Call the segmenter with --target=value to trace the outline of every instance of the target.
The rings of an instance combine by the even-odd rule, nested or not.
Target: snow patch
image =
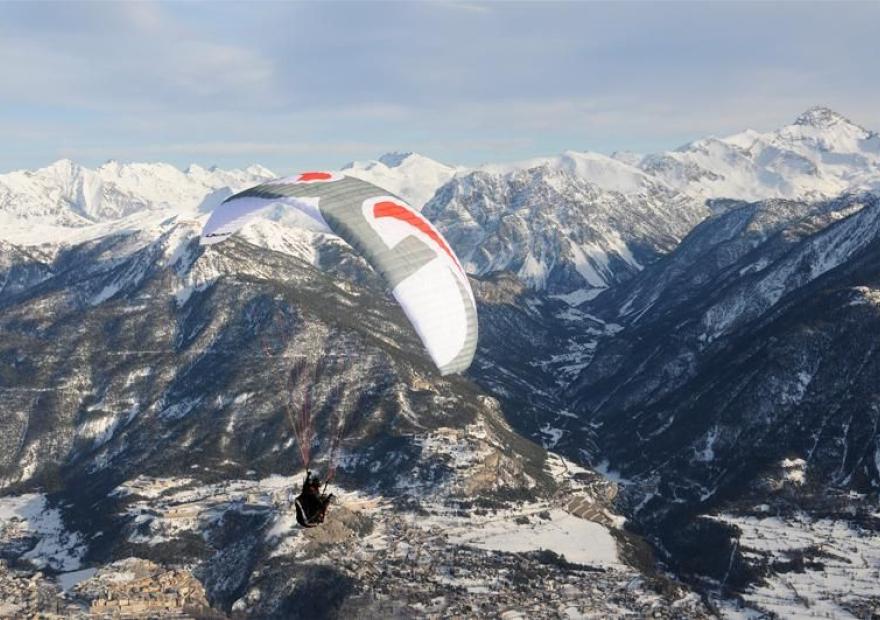
[[[798,485],[802,485],[805,481],[807,462],[801,458],[792,459],[786,458],[780,463],[785,473],[784,475],[786,479]]]
[[[786,517],[760,517],[723,514],[714,518],[736,526],[742,533],[738,542],[746,560],[761,564],[786,563],[797,557],[805,557],[803,570],[776,571],[772,570],[757,584],[751,586],[743,595],[747,603],[776,614],[782,618],[857,618],[850,610],[857,608],[870,609],[877,596],[877,572],[880,565],[880,535],[843,520],[821,519],[815,520],[805,515]]]
[[[549,296],[552,298],[559,299],[572,306],[577,306],[587,301],[593,300],[606,290],[605,286],[600,288],[579,289],[566,294],[558,294]]]
[[[44,494],[27,494],[0,498],[0,530],[4,539],[15,538],[36,538],[36,543],[20,557],[40,569],[47,568],[58,571],[71,571],[79,568],[81,560],[86,551],[86,546],[79,533],[68,531],[63,524],[61,513],[57,508],[50,508]]]
[[[517,523],[514,519],[485,522],[464,530],[454,529],[448,534],[451,541],[484,549],[515,553],[535,551],[543,549],[552,551],[564,557],[569,562],[586,565],[621,566],[615,541],[607,528],[599,524],[576,517],[559,509],[550,509],[548,519],[536,519],[527,523]]]

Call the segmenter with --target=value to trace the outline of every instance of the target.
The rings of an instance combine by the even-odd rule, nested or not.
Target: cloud
[[[5,101],[19,103],[48,102],[57,106],[67,105],[107,111],[117,110],[122,106],[130,110],[162,110],[209,100],[213,106],[225,107],[246,104],[257,96],[265,100],[278,95],[273,89],[274,63],[253,50],[229,41],[213,41],[176,19],[159,5],[146,2],[78,3],[28,4],[12,12],[11,19],[0,20],[0,61],[3,67],[0,93]],[[62,29],[59,19],[66,16],[71,20]]]
[[[45,161],[61,153],[96,159],[154,158],[245,165],[258,158],[268,165],[338,165],[338,158],[367,159],[386,149],[420,150],[453,163],[475,163],[492,158],[519,159],[571,149],[658,151],[707,134],[726,134],[750,127],[763,131],[787,122],[812,104],[824,103],[868,127],[880,128],[880,74],[868,60],[880,56],[874,25],[880,18],[880,4],[797,5],[769,3],[559,3],[555,2],[291,3],[238,3],[73,2],[45,3],[0,3],[0,129],[13,144],[0,155],[0,167],[20,167],[20,153]]]
[[[431,3],[431,6],[443,9],[453,10],[474,13],[488,14],[492,13],[492,8],[488,3],[453,1],[448,0],[446,1],[440,1]]]
[[[252,157],[284,155],[282,156],[309,154],[319,152],[323,154],[332,153],[344,156],[364,152],[375,152],[389,146],[372,143],[354,142],[289,143],[283,142],[216,142],[207,142],[143,144],[127,149],[130,155],[147,158],[183,154],[188,155],[192,154],[211,157],[221,156]],[[67,151],[68,156],[78,156],[91,157],[100,156],[114,148],[107,145],[96,145]]]

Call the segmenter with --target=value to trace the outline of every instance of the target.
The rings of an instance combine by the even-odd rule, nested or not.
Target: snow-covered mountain
[[[876,334],[880,328],[880,194],[863,193],[820,202],[777,200],[734,204],[697,226],[673,252],[627,282],[578,308],[599,319],[618,322],[621,329],[597,342],[586,366],[562,398],[582,423],[567,432],[601,448],[624,487],[633,516],[653,532],[683,572],[697,572],[750,587],[756,571],[783,582],[786,566],[761,563],[750,549],[738,549],[735,541],[742,532],[696,516],[721,510],[742,515],[814,515],[806,521],[825,519],[824,525],[876,539],[880,460],[877,407],[880,366]],[[817,598],[833,608],[850,596],[848,583],[832,583],[819,564],[811,568]],[[800,617],[804,604],[795,597],[783,596],[775,604],[789,607],[783,617]],[[709,540],[724,551],[712,561],[698,550]],[[772,532],[773,519],[764,524]]]
[[[347,174],[375,184],[386,189],[405,200],[412,206],[420,210],[433,196],[437,189],[446,183],[459,171],[464,169],[446,165],[416,153],[395,153],[382,154],[377,160],[347,163],[342,169]]]
[[[793,124],[764,134],[750,130],[725,138],[708,137],[671,152],[642,156],[627,153],[609,157],[593,153],[568,151],[561,155],[508,164],[493,164],[458,173],[426,207],[426,214],[437,221],[472,273],[481,274],[510,269],[534,289],[560,294],[576,293],[571,299],[587,299],[613,283],[624,281],[673,247],[690,229],[711,212],[703,206],[707,199],[763,200],[774,198],[821,200],[847,192],[880,187],[880,136],[825,108],[814,108],[799,116]]]
[[[513,431],[501,402],[463,376],[437,377],[402,312],[374,279],[358,277],[351,256],[339,256],[330,270],[236,239],[211,247],[198,246],[198,223],[170,221],[158,237],[144,231],[113,235],[66,247],[49,257],[3,246],[10,266],[21,261],[42,265],[41,282],[0,295],[0,555],[0,583],[5,615],[55,608],[74,618],[117,605],[107,583],[127,583],[136,557],[184,572],[184,583],[202,588],[200,617],[296,617],[297,600],[325,596],[321,606],[351,617],[412,617],[429,601],[432,615],[462,617],[487,600],[482,580],[492,576],[494,608],[529,609],[542,591],[554,590],[545,604],[600,616],[645,615],[655,606],[679,605],[691,617],[708,618],[706,607],[686,587],[663,578],[663,592],[650,574],[651,554],[613,510],[615,487],[599,475],[553,455]],[[302,460],[288,418],[297,389],[289,376],[303,365],[315,387],[312,466],[327,472],[333,436],[341,437],[332,513],[323,527],[305,531],[296,525],[293,500],[302,481]],[[125,587],[124,603],[156,617],[159,595]],[[62,571],[61,584],[83,584],[59,602],[53,576]],[[23,575],[42,590],[38,601],[19,594]]]
[[[32,171],[16,171],[0,175],[0,239],[23,245],[36,245],[55,242],[72,243],[122,231],[144,228],[168,218],[198,218],[209,211],[232,193],[276,176],[270,171],[257,165],[241,170],[228,171],[191,166],[184,171],[167,164],[125,163],[109,162],[93,170],[76,164],[69,160],[61,160],[44,168]]]
[[[696,224],[711,212],[702,205],[707,198],[754,200],[773,198],[819,199],[833,197],[844,191],[880,187],[880,137],[825,108],[812,108],[787,127],[763,134],[750,130],[725,138],[708,137],[671,152],[642,156],[627,153],[609,157],[594,153],[569,151],[559,155],[506,164],[489,164],[471,169],[446,165],[415,153],[388,153],[372,161],[347,163],[343,171],[387,188],[425,211],[446,234],[472,273],[480,275],[500,270],[511,270],[532,288],[558,294],[573,294],[572,301],[583,300],[629,277],[670,250]],[[112,161],[92,171],[64,159],[43,169],[0,174],[0,238],[21,245],[36,245],[50,241],[78,242],[123,230],[159,230],[168,217],[197,220],[232,192],[275,176],[260,166],[228,171],[192,166],[183,172],[167,164],[121,164]],[[302,233],[303,219],[279,211],[243,232],[246,238],[263,246],[307,257],[314,240]]]
[[[880,135],[856,124],[828,108],[814,107],[802,114],[791,124],[774,131],[764,133],[748,130],[725,138],[707,137],[686,145],[674,151],[650,155],[636,161],[628,154],[621,157],[639,166],[643,171],[692,196],[703,198],[729,198],[745,200],[760,200],[772,198],[817,199],[834,197],[845,191],[856,191],[880,187]]]
[[[699,203],[632,167],[602,155],[568,152],[559,157],[524,162],[520,164],[491,166],[457,176],[438,191],[423,211],[443,231],[470,273],[481,275],[502,270],[512,271],[532,288],[556,294],[574,294],[577,301],[629,277],[673,247],[709,211]]]
[[[677,497],[684,497],[689,484],[697,500],[706,501],[729,485],[742,483],[733,472],[748,465],[722,455],[741,457],[751,450],[779,450],[779,459],[798,449],[809,462],[808,476],[825,477],[825,482],[841,483],[858,467],[860,483],[880,489],[880,473],[871,450],[854,449],[840,457],[850,464],[823,461],[823,443],[839,436],[869,444],[880,439],[874,431],[856,436],[813,433],[836,424],[848,424],[869,413],[878,395],[873,380],[855,387],[877,362],[876,344],[869,338],[857,355],[859,333],[872,334],[878,317],[875,290],[878,275],[876,256],[880,242],[880,196],[867,193],[815,204],[782,201],[742,204],[701,224],[669,255],[622,286],[582,308],[621,323],[624,329],[599,345],[592,362],[570,389],[575,408],[590,412],[606,442],[630,454],[617,464],[629,474],[642,469],[645,446],[670,452],[656,459],[667,464],[651,471],[651,478],[670,465]],[[849,423],[834,415],[815,424],[805,420],[826,410],[818,402],[838,402],[837,391],[859,396],[860,403],[847,406]],[[774,445],[757,446],[749,436],[792,433]],[[777,423],[785,415],[794,421],[792,426]],[[861,370],[843,372],[851,364]]]
[[[649,194],[668,189],[663,181],[655,178],[626,162],[594,152],[583,152],[568,150],[557,156],[535,158],[511,163],[496,163],[479,166],[475,171],[502,176],[518,172],[541,168],[557,173],[566,173],[569,177],[587,181],[603,191],[625,194]]]
[[[272,176],[266,169],[181,171],[159,164],[109,164],[91,172],[68,162],[0,178],[0,486],[0,537],[0,576],[0,594],[45,587],[53,572],[82,566],[103,567],[85,587],[63,605],[109,605],[108,587],[131,556],[193,571],[213,611],[280,618],[316,600],[350,616],[474,615],[483,603],[532,615],[641,616],[701,617],[707,610],[691,590],[667,579],[669,571],[684,576],[735,617],[749,615],[728,597],[793,618],[813,612],[868,618],[880,612],[873,586],[880,510],[880,436],[878,430],[880,203],[875,185],[877,136],[824,109],[814,109],[781,131],[708,139],[660,156],[566,154],[511,164],[457,170],[412,154],[394,154],[347,168],[420,205],[467,261],[479,310],[481,340],[467,377],[435,377],[412,330],[373,272],[345,245],[314,234],[287,213],[273,212],[225,244],[203,249],[196,241],[205,210],[238,188]],[[291,365],[335,359],[325,382],[348,396],[319,411],[318,425],[327,430],[335,410],[353,411],[340,465],[341,504],[325,527],[304,534],[293,527],[290,494],[302,472],[286,415]],[[622,523],[621,511],[667,561],[659,577],[650,547]],[[842,556],[856,538],[865,543],[852,562]]]

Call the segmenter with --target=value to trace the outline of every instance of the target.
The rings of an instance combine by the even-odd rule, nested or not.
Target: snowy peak
[[[720,142],[739,147],[747,151],[753,151],[757,147],[770,145],[797,150],[799,142],[807,142],[806,148],[813,148],[824,152],[853,153],[863,150],[866,145],[862,142],[871,138],[874,134],[843,116],[826,107],[816,106],[798,116],[793,123],[774,131],[763,133],[749,129],[743,132],[721,139]],[[706,142],[699,140],[679,150],[686,151],[690,147]]]
[[[637,168],[625,162],[600,154],[588,152],[565,151],[559,159],[559,165],[571,175],[592,183],[605,190],[628,194],[637,193],[654,188],[659,182],[653,179]]]
[[[378,159],[379,162],[390,168],[400,167],[408,158],[415,158],[428,159],[411,152],[392,152],[381,155]]]
[[[643,156],[624,153],[610,157],[592,152],[566,151],[558,155],[510,163],[483,165],[468,173],[460,172],[434,195],[425,213],[437,223],[471,272],[480,275],[503,269],[510,270],[531,287],[563,295],[584,287],[601,288],[624,281],[677,243],[708,211],[700,206],[708,199],[763,201],[774,199],[809,201],[880,187],[880,138],[827,108],[814,108],[801,115],[796,123],[766,133],[750,130],[728,137],[704,137],[673,151]]]
[[[28,174],[38,175],[42,174],[49,175],[62,176],[66,177],[77,173],[83,168],[71,160],[66,158],[63,158],[43,168],[39,169],[36,172]]]
[[[800,115],[793,124],[785,127],[772,135],[776,142],[797,149],[796,143],[803,143],[801,148],[810,149],[819,153],[831,153],[847,155],[869,155],[872,151],[877,154],[877,136],[868,130],[827,108],[815,107]]]
[[[373,183],[401,197],[417,209],[421,209],[433,196],[437,189],[446,183],[461,169],[441,163],[419,154],[410,152],[393,152],[382,155],[376,160],[349,163],[342,168],[345,174]]]
[[[0,238],[24,245],[83,240],[130,227],[135,219],[141,227],[151,217],[157,222],[175,215],[198,217],[200,208],[210,196],[226,195],[276,176],[264,168],[255,165],[245,170],[229,170],[207,169],[194,165],[183,171],[165,163],[124,163],[109,161],[95,169],[89,169],[64,158],[36,171],[18,171],[0,175]]]
[[[845,117],[826,107],[820,106],[814,106],[798,116],[794,123],[796,125],[809,126],[820,129],[828,129],[841,124],[852,126],[866,131]]]
[[[603,191],[627,194],[636,194],[650,192],[661,186],[665,189],[665,183],[660,179],[653,177],[627,161],[597,153],[568,150],[555,157],[545,157],[504,164],[489,164],[478,167],[479,171],[489,174],[509,177],[521,172],[536,169],[544,169],[552,173],[563,173],[580,182],[588,183]]]
[[[630,151],[615,151],[609,156],[613,159],[633,167],[638,167],[645,155]]]
[[[260,177],[271,178],[277,176],[274,172],[267,168],[263,166],[258,164],[254,164],[244,169],[244,172],[251,175]],[[212,173],[217,170],[216,165],[210,169]]]
[[[763,133],[749,130],[724,138],[708,137],[693,142],[673,151],[646,156],[638,165],[643,171],[666,182],[678,190],[698,198],[728,198],[757,201],[774,198],[819,200],[831,198],[845,192],[858,191],[880,187],[880,137],[827,108],[814,107],[800,115],[794,123],[773,131]]]
[[[632,276],[660,253],[668,250],[707,213],[698,202],[673,191],[636,168],[608,157],[591,153],[566,152],[557,157],[505,165],[485,166],[468,174],[460,174],[443,186],[425,208],[425,214],[441,229],[469,272],[482,276],[502,269],[515,273],[528,287],[564,295],[586,288],[601,289]]]

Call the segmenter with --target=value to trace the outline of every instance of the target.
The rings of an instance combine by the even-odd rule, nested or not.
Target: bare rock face
[[[624,164],[608,160],[611,165],[626,169],[619,174],[637,177],[632,187],[607,189],[589,176],[547,163],[530,168],[507,171],[480,170],[457,176],[440,188],[424,210],[425,214],[440,227],[470,272],[479,276],[503,270],[512,272],[530,288],[554,293],[568,293],[586,288],[601,289],[628,279],[660,254],[670,250],[690,228],[709,213],[702,204],[676,192]]]

